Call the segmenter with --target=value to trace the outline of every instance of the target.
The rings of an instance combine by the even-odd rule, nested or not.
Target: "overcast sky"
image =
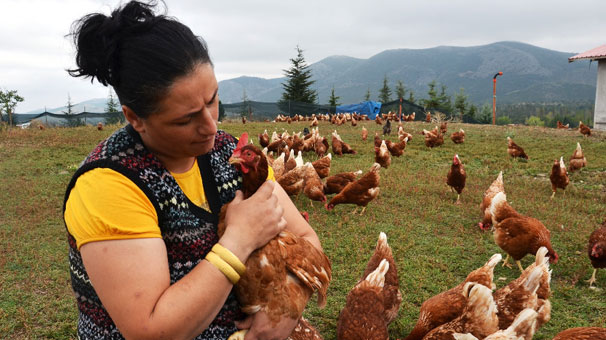
[[[310,64],[332,55],[345,55],[360,58],[368,58],[386,49],[421,49],[444,45],[453,46],[478,46],[500,41],[518,41],[561,52],[583,52],[606,43],[606,0],[563,1],[559,0],[407,0],[403,1],[321,0],[294,1],[286,0],[219,0],[211,1],[189,0],[166,0],[169,15],[176,17],[208,42],[218,81],[246,75],[267,78],[282,77],[282,70],[289,67],[289,59],[296,55],[295,48],[298,44],[304,51],[305,60]],[[68,92],[73,103],[108,96],[108,89],[96,83],[68,76],[64,69],[74,67],[74,49],[66,35],[73,21],[88,13],[99,12],[107,14],[121,2],[117,0],[0,0],[0,89],[17,91],[26,100],[17,106],[16,112],[25,112],[43,107],[52,108],[66,105]]]

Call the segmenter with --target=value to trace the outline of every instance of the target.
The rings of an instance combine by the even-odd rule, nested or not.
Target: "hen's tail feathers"
[[[517,315],[513,323],[505,330],[498,332],[503,335],[508,336],[512,338],[516,337],[525,337],[525,335],[529,335],[531,339],[536,330],[537,320],[538,313],[530,308],[526,308]],[[484,338],[489,340],[493,339],[491,336]],[[498,339],[496,336],[494,339]]]
[[[477,340],[479,339],[469,333],[461,334],[463,333],[453,333],[453,338],[456,340]]]
[[[544,268],[542,266],[538,266],[533,269],[524,283],[524,288],[528,291],[535,293],[539,287]]]
[[[486,267],[495,269],[493,268],[501,261],[502,257],[502,255],[498,253],[492,255],[488,262],[484,265]]]
[[[472,317],[491,319],[495,319],[492,317],[497,315],[497,307],[494,301],[491,289],[481,284],[474,282],[467,282],[463,289],[463,293],[467,300],[467,304],[466,311],[472,313]]]
[[[378,267],[365,278],[365,281],[369,282],[372,286],[383,288],[385,279],[385,275],[389,269],[389,262],[385,259],[383,259],[380,263]]]

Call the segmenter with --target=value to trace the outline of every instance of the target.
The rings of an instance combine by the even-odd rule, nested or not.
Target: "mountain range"
[[[478,104],[491,103],[493,90],[492,77],[501,70],[504,74],[497,78],[497,95],[499,103],[531,102],[535,103],[574,102],[594,102],[596,89],[597,67],[587,61],[567,62],[574,53],[560,52],[518,42],[503,41],[481,46],[467,47],[442,46],[424,49],[396,49],[386,50],[367,59],[361,59],[345,56],[331,56],[309,65],[314,83],[312,87],[317,91],[319,103],[327,103],[333,86],[341,104],[360,103],[370,89],[371,100],[378,100],[379,89],[383,86],[383,81],[386,76],[394,100],[397,81],[402,81],[407,91],[413,90],[415,99],[428,98],[428,83],[436,80],[438,92],[442,85],[446,86],[446,93],[454,97],[462,87],[470,102]],[[268,79],[243,76],[219,82],[219,95],[223,103],[241,102],[245,91],[249,101],[274,102],[279,100],[283,91],[282,85],[287,78]]]
[[[428,84],[436,80],[438,92],[443,84],[452,98],[463,88],[470,102],[481,105],[492,101],[492,77],[501,70],[504,74],[497,79],[497,95],[499,103],[592,103],[595,99],[597,72],[597,64],[586,61],[568,62],[573,53],[555,51],[524,43],[504,41],[481,46],[465,47],[443,46],[424,49],[397,49],[385,50],[365,60],[346,56],[331,56],[309,65],[314,83],[312,87],[317,90],[319,103],[328,103],[332,87],[341,104],[359,103],[364,100],[366,93],[370,90],[372,100],[378,100],[379,89],[383,86],[385,76],[395,100],[395,85],[401,80],[407,90],[406,100],[411,89],[416,100],[427,98]],[[219,81],[219,98],[225,104],[241,102],[245,90],[248,100],[266,102],[276,102],[282,97],[284,78],[265,79],[256,77],[242,76],[241,77]],[[73,112],[104,112],[108,98],[95,98],[74,105]],[[42,108],[23,113],[33,115],[46,111],[59,114],[67,110],[65,106],[49,109]]]

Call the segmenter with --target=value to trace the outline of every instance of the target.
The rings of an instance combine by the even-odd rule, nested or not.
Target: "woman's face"
[[[141,121],[142,129],[138,129],[146,146],[151,150],[161,156],[173,159],[182,159],[194,157],[207,153],[213,148],[215,135],[217,131],[218,111],[218,86],[212,66],[208,63],[198,65],[190,74],[177,79],[169,89],[168,93],[159,103],[157,111]]]

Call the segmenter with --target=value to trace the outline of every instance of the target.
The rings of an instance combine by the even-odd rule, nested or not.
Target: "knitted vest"
[[[129,124],[100,143],[85,159],[69,183],[64,200],[64,208],[70,193],[79,176],[93,168],[110,168],[126,176],[144,192],[155,208],[158,217],[161,234],[167,250],[171,284],[175,283],[188,273],[202,260],[218,240],[217,231],[218,214],[222,205],[232,200],[241,183],[241,177],[235,168],[227,162],[237,143],[234,137],[222,131],[216,134],[214,148],[208,154],[199,156],[197,160],[202,176],[204,189],[212,214],[192,203],[185,195],[174,178],[162,164],[143,144],[137,132]],[[68,231],[69,255],[71,282],[79,309],[78,333],[79,339],[124,339],[107,313],[89,279],[73,237]],[[239,306],[232,292],[217,316],[207,329],[194,339],[225,339],[237,330],[233,321],[240,317]]]

